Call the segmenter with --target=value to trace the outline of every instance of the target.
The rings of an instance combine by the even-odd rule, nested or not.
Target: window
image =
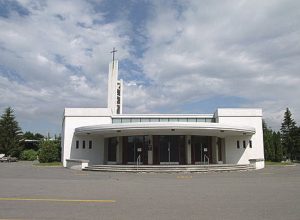
[[[133,122],[141,122],[141,119],[139,118],[132,118],[131,121],[131,122],[135,123]]]
[[[89,144],[89,149],[92,149],[92,141],[90,139]]]
[[[160,118],[160,122],[168,122],[170,120],[167,118]]]
[[[196,122],[196,118],[188,118],[188,122]]]
[[[252,140],[249,140],[249,147],[252,148]]]
[[[113,118],[112,121],[112,123],[121,123],[121,119],[119,118]]]
[[[237,141],[237,146],[238,150],[240,147],[240,143],[241,142]]]
[[[82,144],[82,148],[85,149],[85,141],[83,140]]]
[[[80,148],[79,147],[79,141],[77,139],[76,144],[76,149]]]
[[[244,139],[243,144],[243,148],[246,148],[246,141]]]
[[[178,121],[181,122],[187,122],[187,118],[179,118]]]
[[[129,118],[122,118],[122,123],[130,123],[131,121],[131,119]]]
[[[159,122],[159,119],[157,118],[152,118],[151,117],[150,122]]]
[[[149,122],[151,120],[148,118],[141,118],[141,122]]]

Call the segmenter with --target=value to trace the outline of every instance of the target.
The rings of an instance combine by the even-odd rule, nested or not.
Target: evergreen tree
[[[294,139],[294,151],[293,158],[299,161],[300,161],[300,127],[296,127],[293,131],[292,135]]]
[[[289,159],[293,160],[295,155],[295,140],[294,133],[296,128],[296,124],[292,117],[292,115],[289,109],[287,108],[285,113],[284,114],[284,118],[281,127],[281,138],[283,150],[284,155],[288,157]]]
[[[273,138],[272,136],[273,141],[274,151],[274,161],[281,162],[283,159],[283,154],[281,140],[281,136],[280,132],[273,132]]]
[[[15,156],[19,156],[20,152],[21,152],[20,145],[20,140],[22,136],[22,132],[15,118],[13,109],[9,107],[7,108],[6,108],[0,119],[0,153],[3,153],[7,155]]]
[[[264,149],[265,159],[267,160],[274,161],[275,159],[275,151],[273,143],[273,134],[272,130],[268,128],[266,123],[263,119],[263,133],[264,145]]]

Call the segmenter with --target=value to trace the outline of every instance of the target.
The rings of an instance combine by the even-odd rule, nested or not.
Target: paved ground
[[[292,167],[284,167],[272,166],[259,171],[192,174],[139,174],[84,172],[60,168],[34,167],[31,163],[19,162],[17,163],[0,163],[0,219],[173,219],[288,219],[300,220],[300,165]]]

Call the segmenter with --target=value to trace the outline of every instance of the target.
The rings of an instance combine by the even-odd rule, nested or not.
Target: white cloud
[[[300,66],[299,60],[300,54],[300,18],[299,3],[295,1],[222,1],[222,3],[214,1],[186,1],[181,5],[177,5],[172,2],[156,2],[152,19],[148,22],[145,29],[149,38],[148,49],[145,53],[142,62],[146,76],[152,80],[156,86],[160,87],[161,96],[172,97],[172,103],[185,103],[196,100],[200,101],[217,95],[228,96],[235,96],[247,100],[240,107],[262,107],[268,122],[278,129],[282,116],[278,117],[287,106],[295,110],[294,115],[299,122],[300,116],[298,111],[300,104],[297,98],[300,94],[299,86],[300,78],[299,72]],[[158,98],[149,92],[147,99],[152,100]],[[166,103],[161,103],[161,107],[165,107]]]
[[[110,58],[109,51],[114,47],[118,47],[118,57],[120,61],[120,74],[130,79],[125,83],[124,98],[125,111],[131,113],[162,112],[160,111],[178,112],[185,105],[219,97],[235,97],[242,100],[236,107],[263,107],[265,118],[274,128],[278,128],[285,108],[290,107],[296,119],[300,122],[299,104],[300,62],[300,16],[299,3],[293,0],[251,1],[154,1],[147,4],[149,12],[142,26],[135,26],[134,16],[122,11],[123,16],[108,23],[104,13],[95,9],[94,4],[102,5],[99,1],[62,1],[55,0],[43,1],[19,0],[20,4],[29,11],[29,15],[25,16],[12,12],[8,18],[0,18],[0,109],[9,105],[15,108],[18,116],[28,129],[44,120],[48,123],[55,122],[52,129],[56,131],[60,126],[63,107],[93,107],[106,105],[106,88],[108,65]],[[141,68],[141,73],[121,65],[126,59]],[[129,54],[137,48],[143,51],[139,57]],[[138,45],[129,37],[139,32]],[[42,127],[45,131],[47,126]]]
[[[9,18],[0,18],[0,45],[1,51],[0,55],[1,97],[0,108],[11,106],[16,110],[17,116],[21,118],[21,122],[31,118],[33,123],[44,119],[48,122],[54,120],[57,127],[49,128],[56,132],[60,129],[61,117],[64,107],[70,107],[106,106],[106,87],[107,81],[108,63],[110,59],[110,51],[112,47],[120,48],[119,58],[128,58],[128,38],[121,34],[122,21],[111,23],[104,23],[103,15],[93,9],[92,5],[85,1],[20,1],[21,5],[29,11],[29,16],[23,16],[13,12]],[[34,125],[29,125],[25,123],[27,128],[35,130]],[[11,80],[12,75],[17,75],[18,81]],[[44,126],[42,133],[49,129]],[[10,74],[4,74],[7,69]]]

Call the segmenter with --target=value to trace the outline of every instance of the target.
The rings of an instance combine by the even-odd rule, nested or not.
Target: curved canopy
[[[251,135],[255,134],[255,128],[251,127],[240,126],[234,125],[215,123],[198,123],[190,122],[186,123],[180,122],[170,122],[166,123],[158,122],[146,122],[142,123],[135,123],[105,124],[79,127],[75,129],[75,134],[78,135],[91,134],[95,134],[108,137],[117,136],[144,135],[197,135],[214,136],[221,137],[230,136]]]

